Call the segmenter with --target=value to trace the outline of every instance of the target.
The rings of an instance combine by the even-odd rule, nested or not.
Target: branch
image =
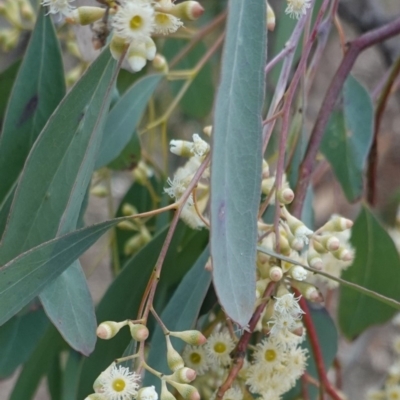
[[[373,45],[383,41],[400,33],[400,17],[389,24],[381,28],[371,31],[348,43],[348,50],[331,82],[324,99],[315,123],[306,152],[305,156],[299,170],[299,178],[295,193],[296,195],[291,210],[292,214],[297,217],[300,217],[307,190],[315,163],[315,159],[320,146],[321,141],[330,116],[344,83],[352,68],[359,54],[364,50]]]

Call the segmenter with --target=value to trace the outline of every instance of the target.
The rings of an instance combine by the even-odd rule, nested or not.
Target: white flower
[[[107,374],[101,374],[100,378],[100,382],[102,386],[101,393],[109,400],[130,400],[137,395],[137,391],[139,387],[138,383],[137,383],[140,379],[140,375],[130,372],[128,368],[120,366],[113,365],[110,369],[106,370]]]
[[[222,400],[241,400],[243,399],[243,395],[242,391],[238,388],[237,387],[233,387],[229,389],[225,392],[225,393]]]
[[[281,366],[284,359],[284,353],[282,349],[277,345],[276,340],[270,339],[268,340],[264,340],[259,344],[257,345],[257,349],[254,354],[255,363],[260,365],[266,371],[271,371],[276,368]]]
[[[215,333],[210,336],[205,346],[207,354],[211,363],[216,363],[225,366],[230,364],[231,362],[230,352],[234,349],[235,345],[228,332],[224,331],[224,332]]]
[[[144,387],[140,389],[137,398],[137,400],[158,400],[158,395],[156,391],[154,386],[149,386],[151,387]]]
[[[154,9],[146,0],[137,0],[135,1],[124,1],[118,8],[118,10],[112,21],[112,27],[114,28],[116,35],[124,39],[128,42],[136,40],[142,40],[145,38],[150,36],[153,31],[154,25]]]
[[[307,277],[307,271],[301,266],[294,266],[291,271],[291,275],[293,278],[294,279],[298,281],[302,281],[306,279]]]
[[[208,153],[210,148],[209,144],[202,139],[201,138],[198,134],[193,134],[193,146],[192,150],[193,154],[199,157],[202,157]]]
[[[291,18],[295,18],[298,19],[302,16],[306,14],[307,10],[307,9],[311,7],[311,0],[287,0],[288,5],[285,11],[285,13],[289,15]]]
[[[72,7],[69,3],[75,0],[42,0],[41,4],[44,6],[48,6],[49,8],[49,13],[51,14],[55,14],[59,12],[65,15],[67,15],[72,11],[74,7]]]
[[[193,229],[200,229],[204,227],[205,227],[205,225],[203,221],[199,216],[194,205],[187,202],[182,209],[180,217],[187,225]]]
[[[176,32],[183,25],[182,21],[178,18],[170,14],[159,12],[155,12],[154,19],[154,29],[155,33],[163,34],[164,35]]]
[[[277,298],[274,306],[274,310],[278,313],[284,315],[289,315],[295,319],[300,319],[302,314],[304,314],[304,312],[300,307],[298,303],[300,297],[296,298],[293,293],[288,293]]]
[[[386,399],[389,400],[399,400],[400,398],[400,385],[391,385],[385,388],[386,395]]]
[[[306,369],[307,363],[307,350],[300,347],[296,348],[292,347],[294,348],[290,348],[287,354],[286,367],[285,371],[287,379],[291,381],[292,385],[294,385],[297,379],[302,376]]]
[[[196,371],[197,375],[202,375],[208,370],[209,366],[207,362],[207,358],[205,350],[199,346],[186,346],[186,347],[182,355],[184,361],[186,366]]]

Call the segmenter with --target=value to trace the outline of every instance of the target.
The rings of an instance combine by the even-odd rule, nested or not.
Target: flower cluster
[[[177,155],[188,157],[190,158],[183,167],[178,168],[172,179],[167,180],[169,187],[164,189],[167,194],[176,201],[180,201],[181,198],[210,149],[209,144],[202,139],[198,134],[193,134],[193,142],[181,140],[172,140],[170,143],[170,151]],[[198,229],[206,226],[204,218],[202,214],[206,207],[209,196],[209,170],[206,169],[195,191],[195,197],[191,194],[185,203],[181,213],[181,217],[187,225],[195,229]]]
[[[295,18],[298,19],[307,13],[307,11],[311,6],[311,0],[287,0],[287,7],[285,11],[285,13],[289,15],[291,18]]]

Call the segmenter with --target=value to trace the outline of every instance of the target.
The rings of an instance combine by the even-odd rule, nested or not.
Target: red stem
[[[352,68],[358,56],[363,50],[400,33],[400,17],[385,26],[371,31],[348,43],[348,49],[336,73],[333,78],[325,96],[314,126],[303,162],[301,163],[299,171],[299,178],[296,189],[296,195],[291,210],[292,214],[297,217],[300,217],[308,186],[310,182],[312,172],[314,168],[316,156],[328,121],[344,83]]]
[[[342,398],[336,391],[329,381],[326,372],[323,358],[321,348],[319,344],[318,336],[313,322],[309,308],[306,301],[304,297],[300,297],[299,303],[301,308],[305,313],[303,316],[303,320],[305,325],[310,342],[319,378],[321,384],[321,388],[334,400],[343,400]],[[295,290],[297,297],[301,294]]]

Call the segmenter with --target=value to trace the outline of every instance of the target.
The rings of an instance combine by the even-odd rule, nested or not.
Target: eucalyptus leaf
[[[14,82],[21,64],[21,60],[17,60],[6,69],[0,73],[0,125],[2,125],[4,116],[6,111],[7,104],[11,93]]]
[[[363,174],[372,140],[373,134],[373,110],[372,101],[368,92],[355,78],[350,75],[346,81],[343,90],[343,109],[334,111],[329,121],[321,146],[321,151],[329,162],[348,200],[352,203],[361,197],[363,189]]]
[[[0,141],[0,202],[2,202],[14,185],[20,174],[30,150],[36,139],[52,113],[65,94],[65,85],[62,58],[59,43],[50,16],[46,15],[45,9],[41,7],[29,44],[16,78],[8,104]]]
[[[104,130],[104,134],[97,159],[96,164],[96,169],[106,165],[115,159],[122,151],[131,139],[133,134],[137,135],[136,129],[149,100],[163,76],[162,74],[147,75],[133,84],[131,88],[126,91],[122,98],[114,105],[107,118]],[[137,163],[140,159],[130,160]]]
[[[253,312],[255,301],[255,271],[257,231],[257,217],[260,198],[261,165],[262,161],[261,146],[262,134],[261,117],[264,89],[264,73],[266,41],[265,12],[266,2],[241,2],[230,0],[226,39],[223,57],[221,84],[217,95],[213,128],[213,137],[211,169],[211,251],[213,262],[213,275],[215,288],[220,302],[229,317],[242,326],[246,326]]]
[[[352,229],[351,243],[355,250],[355,258],[353,263],[343,274],[343,278],[366,288],[393,299],[400,301],[400,281],[398,277],[400,273],[400,256],[391,238],[384,228],[370,210],[364,205]],[[339,306],[339,322],[341,330],[347,338],[353,339],[370,326],[386,322],[396,313],[396,309],[375,299],[341,286]]]

